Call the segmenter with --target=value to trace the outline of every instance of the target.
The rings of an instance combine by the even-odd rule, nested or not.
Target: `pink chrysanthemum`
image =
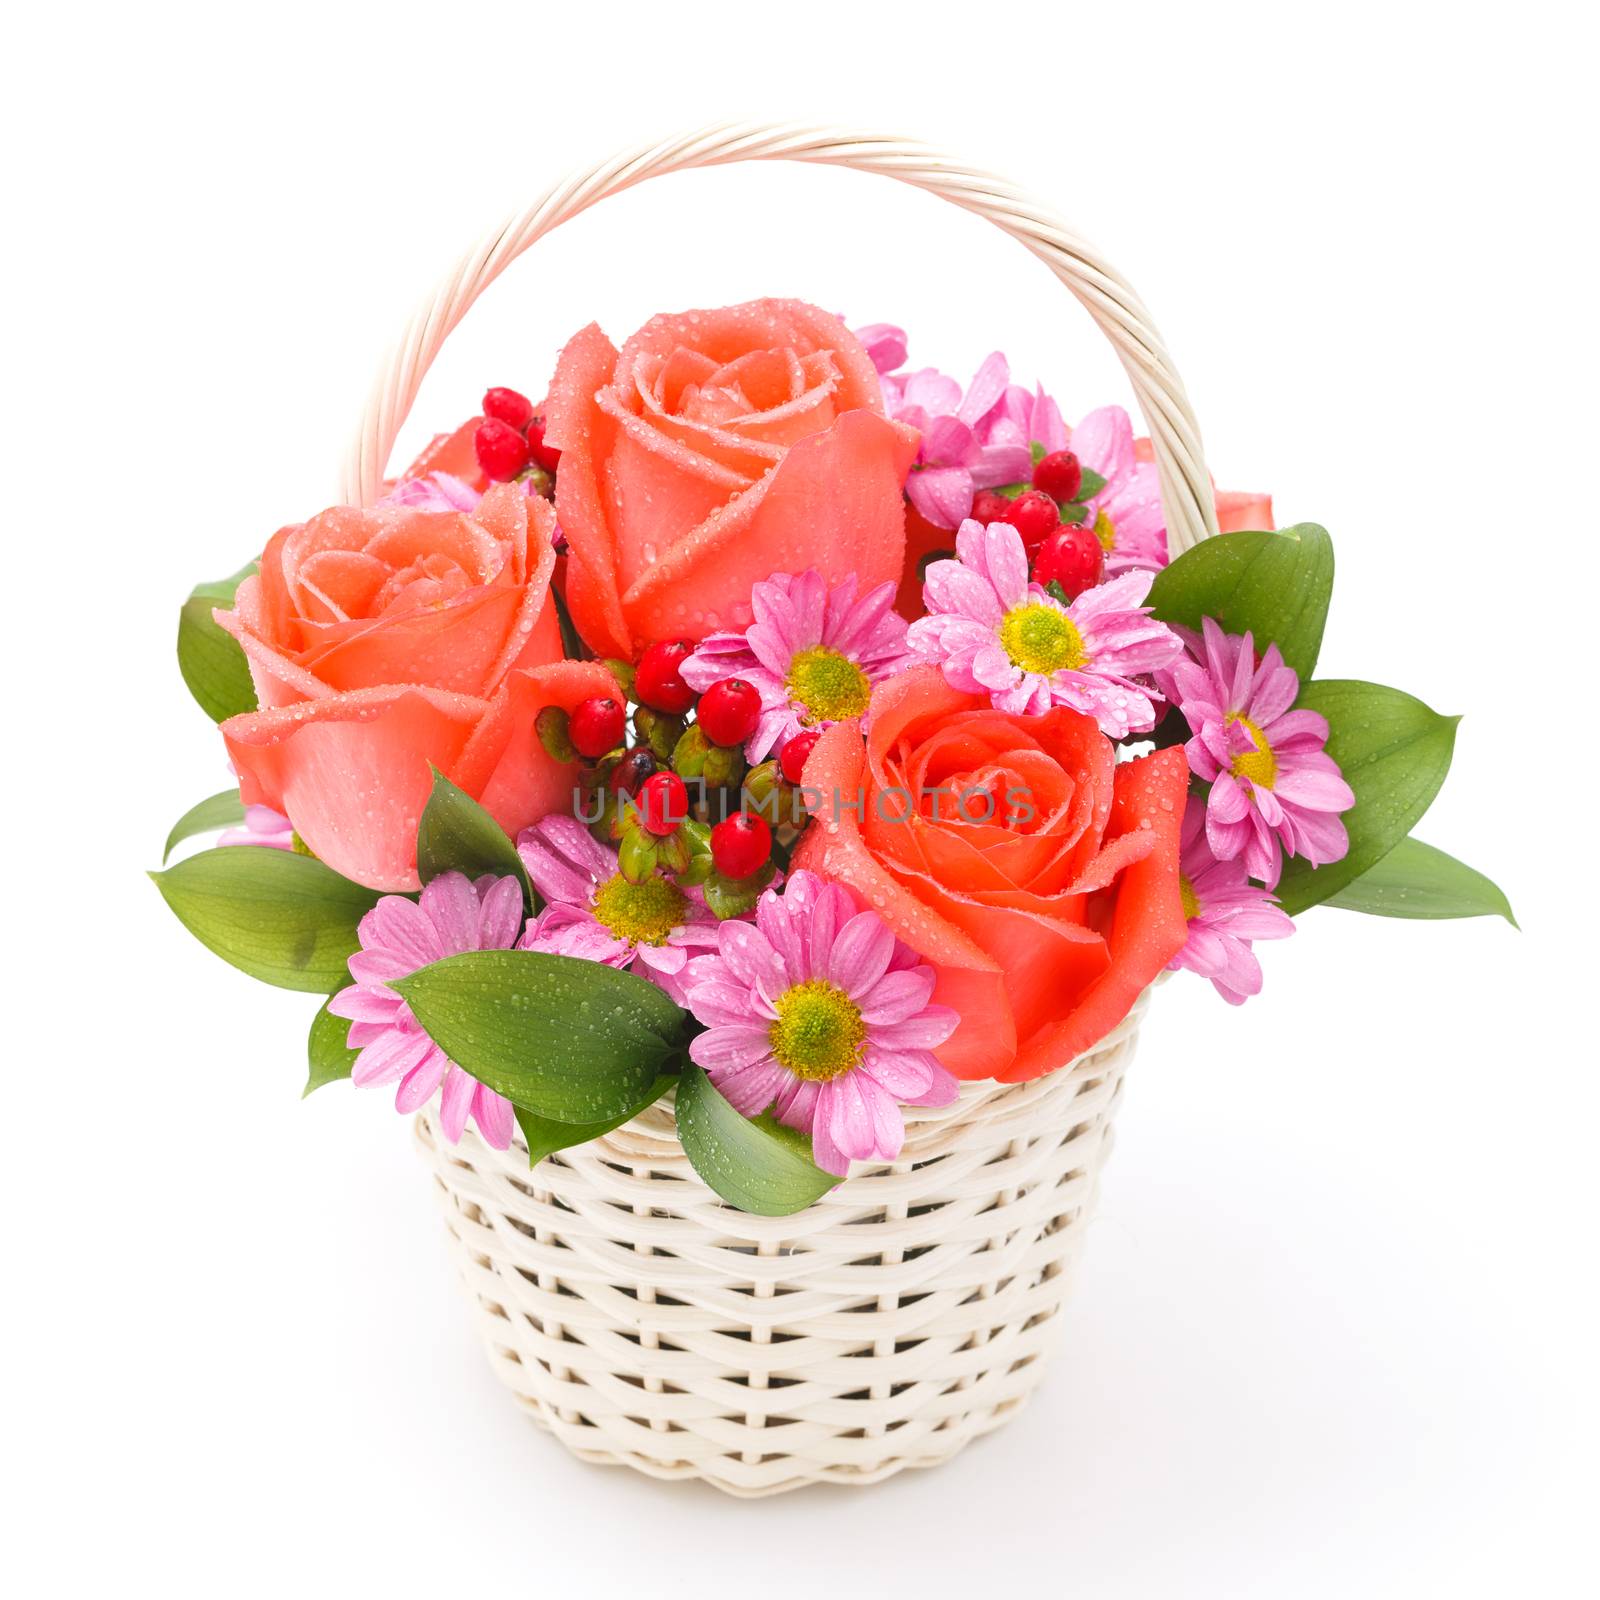
[[[397,1081],[396,1109],[407,1114],[420,1108],[442,1087],[439,1115],[441,1128],[452,1142],[458,1142],[470,1114],[486,1143],[501,1151],[510,1145],[514,1116],[511,1103],[451,1061],[427,1034],[390,982],[449,956],[472,951],[512,948],[522,927],[522,890],[516,877],[470,879],[454,871],[436,877],[422,889],[419,902],[400,895],[383,896],[358,925],[362,949],[348,959],[354,985],[335,994],[328,1003],[330,1013],[350,1020],[348,1044],[359,1052],[350,1076],[358,1087]]]
[[[1169,970],[1189,970],[1211,980],[1219,995],[1235,1006],[1261,991],[1263,979],[1260,964],[1251,947],[1253,941],[1283,939],[1294,933],[1294,924],[1267,890],[1250,883],[1243,860],[1218,861],[1206,838],[1206,805],[1192,796],[1185,814],[1182,833],[1179,886],[1189,933],[1184,947],[1169,964]]]
[[[520,948],[571,956],[634,971],[658,985],[677,1003],[684,1004],[682,976],[690,957],[717,945],[719,923],[697,888],[686,889],[660,874],[635,885],[620,873],[616,853],[596,840],[577,818],[553,813],[519,835],[517,849],[535,889],[548,904],[527,927]]]
[[[242,826],[223,831],[217,839],[217,846],[263,846],[285,850],[294,849],[294,830],[288,818],[271,807],[256,804],[245,807],[244,822]]]
[[[759,762],[804,728],[819,727],[865,714],[873,686],[907,664],[906,623],[892,608],[897,585],[884,582],[857,601],[853,574],[830,592],[823,577],[813,569],[799,576],[777,574],[753,588],[751,602],[754,620],[745,631],[711,633],[679,668],[688,686],[700,692],[730,675],[751,683],[760,693],[761,715],[744,749],[749,762]]]
[[[1338,860],[1348,852],[1348,835],[1338,816],[1356,802],[1335,761],[1325,753],[1328,722],[1313,710],[1290,710],[1299,692],[1298,675],[1284,663],[1276,645],[1270,645],[1257,666],[1252,635],[1228,636],[1213,619],[1203,619],[1203,641],[1190,647],[1196,657],[1179,663],[1170,674],[1172,693],[1193,734],[1186,746],[1191,771],[1211,785],[1206,818],[1207,839],[1219,861],[1243,857],[1249,876],[1275,889],[1281,874],[1283,853],[1302,856],[1315,867]]]
[[[1033,464],[1032,444],[1037,443],[1047,452],[1062,448],[1067,440],[1058,406],[1039,389],[1032,393],[1009,382],[1009,366],[998,350],[985,359],[965,393],[957,382],[933,369],[897,374],[887,368],[905,360],[906,342],[903,331],[885,323],[857,330],[877,366],[888,416],[920,430],[920,449],[905,490],[917,512],[934,526],[953,530],[970,514],[975,490],[1028,480]]]
[[[1087,501],[1087,519],[1105,551],[1106,572],[1111,575],[1130,569],[1158,570],[1168,563],[1168,550],[1158,471],[1153,464],[1136,461],[1132,422],[1123,408],[1112,405],[1090,413],[1071,431],[1070,446],[1082,466],[1104,478],[1106,484]]]
[[[932,1053],[958,1026],[956,1011],[929,1003],[936,975],[873,911],[858,911],[848,892],[802,869],[792,875],[781,893],[770,889],[758,903],[755,923],[723,923],[717,952],[690,963],[688,1005],[707,1029],[691,1042],[690,1055],[740,1114],[754,1117],[771,1105],[782,1123],[811,1134],[814,1159],[823,1170],[844,1177],[851,1159],[893,1161],[905,1140],[901,1105],[947,1105],[957,1097],[958,1082]]]
[[[1133,570],[1088,590],[1067,606],[1030,580],[1022,537],[1007,523],[984,525],[968,520],[957,535],[957,560],[931,562],[924,577],[924,600],[930,614],[911,625],[907,642],[927,659],[941,666],[948,683],[964,692],[989,695],[996,709],[1012,714],[1037,714],[1060,704],[1094,717],[1107,735],[1118,738],[1152,729],[1160,693],[1141,678],[1173,663],[1183,653],[1181,640],[1142,606],[1154,575]]]

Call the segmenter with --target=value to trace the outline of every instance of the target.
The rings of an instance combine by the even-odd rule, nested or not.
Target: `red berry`
[[[1031,552],[1060,525],[1059,511],[1055,501],[1048,495],[1030,488],[1010,503],[1002,520],[1015,527],[1020,535],[1025,548]]]
[[[643,783],[656,771],[657,763],[652,751],[642,746],[631,749],[624,754],[610,773],[609,784],[613,791],[619,794],[633,795],[637,793]]]
[[[614,749],[621,742],[626,718],[625,708],[619,700],[609,696],[594,696],[580,703],[569,717],[569,738],[580,755],[594,760]]]
[[[507,482],[516,478],[530,464],[531,456],[527,442],[517,430],[505,421],[490,417],[479,425],[474,436],[474,447],[478,462],[487,476],[495,482]]]
[[[986,525],[1006,519],[1012,503],[1007,497],[992,490],[985,489],[977,492],[974,496],[970,517]]]
[[[634,697],[638,702],[658,711],[672,715],[680,715],[688,711],[696,696],[681,676],[681,663],[694,649],[693,643],[685,638],[655,643],[645,650],[635,670]]]
[[[486,391],[482,399],[481,408],[485,417],[502,421],[521,434],[527,429],[535,414],[533,403],[519,392],[506,387],[493,387]]]
[[[791,738],[784,746],[780,756],[780,768],[783,778],[792,785],[800,785],[805,764],[821,735],[820,730],[813,729],[800,732]]]
[[[749,813],[741,812],[727,818],[714,827],[709,838],[713,862],[718,872],[730,879],[746,878],[761,869],[770,858],[772,840],[770,827],[764,819]]]
[[[669,836],[688,815],[688,796],[686,786],[677,774],[669,771],[658,771],[645,780],[638,790],[635,799],[641,823],[646,831],[657,837]]]
[[[714,684],[701,696],[696,709],[697,721],[708,739],[717,746],[730,747],[742,744],[753,732],[759,719],[761,706],[759,692],[745,680],[729,677]]]
[[[526,437],[533,458],[537,464],[550,473],[555,473],[558,469],[561,452],[545,442],[545,419],[536,415],[530,422],[526,430]]]
[[[1071,600],[1100,582],[1104,573],[1104,550],[1092,529],[1080,524],[1067,524],[1048,536],[1040,547],[1033,569],[1034,582],[1047,586],[1053,581],[1058,583]]]
[[[1035,466],[1032,477],[1033,486],[1059,503],[1067,503],[1076,499],[1082,484],[1082,466],[1072,450],[1061,450],[1047,454]]]

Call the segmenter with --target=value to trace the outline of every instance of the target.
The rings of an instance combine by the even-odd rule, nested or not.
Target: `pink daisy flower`
[[[1211,980],[1219,995],[1235,1006],[1261,991],[1263,980],[1260,964],[1251,947],[1253,941],[1283,939],[1294,933],[1294,924],[1267,890],[1250,883],[1243,860],[1217,861],[1206,839],[1206,803],[1191,796],[1182,828],[1179,884],[1189,935],[1183,948],[1169,964],[1169,970],[1189,970]]]
[[[697,888],[686,889],[660,874],[635,885],[620,873],[616,852],[602,844],[574,817],[553,813],[519,835],[517,849],[535,889],[547,904],[526,929],[521,948],[571,956],[634,971],[660,986],[677,1004],[684,1004],[682,974],[691,957],[717,945],[719,922]]]
[[[778,574],[754,586],[750,600],[755,621],[744,631],[711,633],[680,666],[683,679],[699,693],[731,675],[751,683],[761,695],[761,715],[744,749],[748,761],[758,763],[804,728],[820,727],[865,714],[874,685],[907,665],[906,622],[892,609],[897,585],[887,581],[857,600],[853,574],[830,592],[821,574],[812,569],[798,576]]]
[[[418,902],[397,894],[383,896],[358,925],[362,949],[348,959],[354,984],[332,996],[327,1010],[350,1021],[348,1044],[359,1052],[350,1077],[358,1087],[398,1081],[395,1108],[404,1114],[418,1110],[440,1089],[440,1125],[451,1142],[458,1142],[470,1114],[484,1140],[495,1149],[508,1149],[515,1119],[511,1103],[450,1060],[425,1032],[402,997],[388,984],[447,956],[473,951],[512,948],[522,927],[522,890],[515,876],[473,880],[455,872],[439,875],[423,888]]]
[[[1112,405],[1090,413],[1071,431],[1070,446],[1082,465],[1105,479],[1105,486],[1087,500],[1087,520],[1105,551],[1108,575],[1134,568],[1157,570],[1168,564],[1168,550],[1158,471],[1154,464],[1136,461],[1132,422],[1123,408]]]
[[[244,825],[221,832],[217,840],[217,846],[263,846],[285,850],[294,849],[294,830],[288,818],[270,807],[257,804],[245,807]]]
[[[1009,366],[998,350],[985,359],[965,392],[954,380],[931,368],[909,373],[890,373],[883,364],[892,355],[904,360],[906,338],[900,329],[881,324],[858,330],[880,370],[880,382],[888,415],[919,430],[922,440],[905,491],[917,511],[936,527],[954,529],[970,514],[975,490],[1028,480],[1033,467],[1032,443],[1038,441],[1046,451],[1063,447],[1067,436],[1057,406],[1040,390],[1033,394],[1009,382]]]
[[[1104,733],[1115,739],[1152,729],[1161,694],[1142,678],[1173,663],[1183,652],[1180,638],[1143,608],[1154,574],[1130,570],[1063,604],[1030,579],[1022,537],[1007,523],[985,526],[969,519],[957,535],[957,559],[930,563],[922,591],[929,614],[910,625],[907,642],[928,660],[940,665],[949,684],[967,693],[988,694],[995,708],[1011,714],[1037,714],[1059,704],[1094,717]]]
[[[1339,815],[1356,802],[1335,761],[1324,752],[1329,725],[1316,711],[1290,709],[1299,692],[1298,675],[1284,663],[1276,645],[1270,645],[1257,666],[1252,635],[1228,636],[1213,619],[1203,619],[1203,642],[1190,645],[1197,658],[1181,661],[1170,674],[1171,691],[1193,734],[1186,746],[1191,771],[1210,785],[1205,828],[1212,853],[1221,861],[1243,856],[1249,876],[1275,889],[1281,875],[1282,853],[1302,856],[1315,867],[1338,860],[1348,852],[1348,836]]]
[[[791,876],[782,893],[769,889],[758,903],[755,923],[723,923],[717,952],[690,963],[688,1006],[707,1029],[690,1044],[690,1055],[737,1111],[753,1117],[772,1105],[780,1122],[811,1134],[815,1162],[825,1171],[845,1177],[851,1159],[893,1161],[905,1140],[901,1104],[938,1107],[956,1099],[958,1082],[931,1052],[951,1035],[960,1020],[954,1009],[930,1004],[936,974],[873,911],[858,911],[848,892],[802,869]]]

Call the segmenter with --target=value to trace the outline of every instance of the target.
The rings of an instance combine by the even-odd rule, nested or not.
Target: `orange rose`
[[[1022,1081],[1059,1068],[1103,1038],[1185,942],[1185,921],[1179,888],[1178,849],[1188,774],[1183,750],[1173,748],[1123,764],[1091,719],[1062,707],[1037,717],[1006,715],[948,686],[936,668],[920,668],[887,682],[874,695],[865,747],[857,724],[838,724],[825,733],[806,764],[804,782],[822,801],[793,864],[847,885],[939,972],[934,1000],[961,1012],[961,1026],[937,1054],[958,1077]]]
[[[917,446],[916,431],[886,420],[877,373],[865,351],[837,317],[799,301],[767,299],[715,310],[655,316],[618,351],[595,324],[578,332],[561,354],[547,404],[547,440],[562,451],[555,509],[571,550],[566,595],[580,633],[600,654],[632,659],[649,642],[747,625],[752,587],[774,573],[818,569],[832,585],[854,573],[860,594],[900,574],[904,548],[902,488]]]
[[[550,506],[507,485],[491,489],[472,516],[389,506],[366,510],[340,506],[276,533],[260,560],[260,572],[239,585],[233,611],[215,614],[246,652],[261,709],[221,725],[246,801],[284,811],[309,848],[335,870],[372,888],[416,889],[415,834],[436,768],[485,806],[511,834],[568,801],[573,769],[548,757],[530,726],[539,709],[616,690],[609,672],[594,663],[565,662],[548,587],[555,560]]]

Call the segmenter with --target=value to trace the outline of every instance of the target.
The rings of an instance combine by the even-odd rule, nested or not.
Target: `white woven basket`
[[[469,1131],[451,1147],[427,1110],[415,1122],[491,1361],[518,1399],[576,1455],[670,1478],[699,1477],[735,1495],[760,1496],[819,1481],[866,1483],[945,1460],[1013,1413],[1036,1385],[1089,1216],[1145,998],[1095,1049],[1060,1071],[1025,1085],[966,1084],[951,1107],[910,1110],[901,1160],[865,1165],[806,1212],[782,1219],[746,1215],[726,1205],[692,1172],[664,1101],[606,1137],[548,1158],[530,1173],[524,1147],[497,1153]],[[396,436],[436,351],[482,290],[539,237],[602,198],[659,173],[736,161],[782,159],[856,167],[911,183],[989,219],[1041,258],[1087,309],[1121,356],[1155,447],[1172,548],[1179,552],[1217,529],[1198,431],[1180,381],[1139,299],[1088,244],[1009,184],[905,141],[819,128],[747,126],[712,129],[632,152],[568,180],[486,237],[421,309],[381,375],[346,465],[344,499],[372,503]]]

